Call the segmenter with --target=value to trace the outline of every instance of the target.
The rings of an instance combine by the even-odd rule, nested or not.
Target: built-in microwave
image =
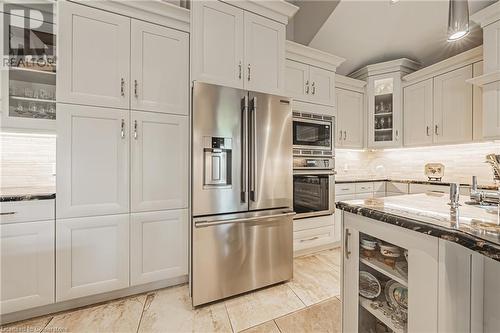
[[[334,119],[332,116],[312,114],[308,113],[293,112],[293,143],[294,155],[318,155],[318,151],[320,155],[333,155],[334,146],[333,141]]]

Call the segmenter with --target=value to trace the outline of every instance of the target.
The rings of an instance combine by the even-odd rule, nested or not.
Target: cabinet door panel
[[[54,220],[45,221],[0,225],[0,249],[1,277],[0,308],[2,314],[13,312],[44,305],[54,303]]]
[[[192,6],[192,59],[194,71],[193,76],[194,79],[206,82],[238,88],[243,88],[243,40],[244,36],[243,27],[243,10],[219,1],[193,1]]]
[[[58,104],[57,131],[57,194],[56,203],[57,207],[56,216],[60,218],[101,215],[106,214],[127,213],[129,209],[129,144],[128,133],[129,111],[123,110],[62,104]]]
[[[336,141],[339,147],[348,148],[363,148],[363,125],[364,103],[364,94],[343,89],[336,89],[337,107],[337,122],[336,129],[337,127]]]
[[[310,82],[310,91],[311,101],[322,104],[331,105],[335,105],[335,94],[334,96],[335,88],[335,73],[333,72],[311,66],[309,78]]]
[[[479,141],[483,140],[483,91],[482,87],[475,85],[473,87],[473,141]],[[473,77],[481,76],[484,72],[483,71],[484,62],[482,61],[473,64]],[[499,123],[499,129],[500,127],[500,121]]]
[[[306,82],[308,81],[309,73],[309,66],[295,61],[287,60],[286,59],[285,78],[286,93],[290,96],[297,100],[307,100],[308,92],[310,88],[306,88]]]
[[[129,108],[129,77],[130,55],[130,19],[126,17],[68,2],[59,2],[58,65],[57,101],[63,102],[87,105]]]
[[[463,68],[438,76],[434,78],[434,143],[455,143],[472,141],[472,94],[473,86],[465,81],[472,78],[472,64]]]
[[[189,73],[188,63],[189,53],[188,34],[183,32],[140,21],[132,20],[131,51],[131,66],[132,92],[131,105],[132,109],[187,115],[188,111]]]
[[[343,226],[342,243],[344,246],[342,253],[342,268],[341,296],[343,313],[342,324],[342,332],[358,332],[359,304],[359,245],[359,231],[347,222],[346,223],[345,214],[342,218],[344,222]]]
[[[129,214],[115,215],[56,220],[56,258],[57,262],[56,273],[56,300],[60,301],[111,291],[129,286]]]
[[[246,64],[245,73],[245,88],[249,90],[278,94],[282,94],[284,90],[285,30],[285,25],[248,12],[244,12],[245,30],[245,60]]]
[[[404,88],[404,142],[405,146],[415,146],[432,144],[433,138],[433,83],[432,79],[429,79]]]
[[[132,142],[131,179],[132,179],[131,206],[132,212],[183,208],[187,208],[188,184],[188,121],[186,116],[167,115],[132,111],[132,127],[134,131]]]
[[[175,210],[171,211],[167,211],[140,213],[131,214],[131,284],[134,285],[182,276],[188,273],[187,267],[188,259],[188,217],[187,210]]]

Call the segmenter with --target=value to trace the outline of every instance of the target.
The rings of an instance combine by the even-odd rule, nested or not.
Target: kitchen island
[[[500,319],[496,312],[500,305],[500,285],[497,280],[500,273],[500,220],[498,207],[483,207],[467,204],[469,197],[463,197],[457,210],[448,205],[448,195],[430,192],[424,194],[406,195],[391,197],[344,201],[336,204],[343,214],[343,286],[342,290],[343,304],[343,332],[383,331],[389,329],[395,332],[455,332],[459,331],[496,332],[500,326]]]

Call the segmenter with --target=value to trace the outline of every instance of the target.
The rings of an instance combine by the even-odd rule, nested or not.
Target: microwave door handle
[[[251,157],[250,168],[251,168],[250,175],[250,195],[253,202],[257,201],[256,178],[256,118],[257,102],[257,98],[253,96],[252,102],[251,109],[250,107],[251,113],[250,111],[251,117],[251,129],[250,146],[251,144],[250,153]]]
[[[241,202],[246,204],[247,180],[246,182],[247,166],[247,148],[248,126],[248,97],[246,94],[243,100],[242,113],[241,143],[242,144],[241,155],[241,180],[240,178],[241,184]]]

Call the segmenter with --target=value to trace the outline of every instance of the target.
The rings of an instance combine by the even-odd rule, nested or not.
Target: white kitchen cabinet
[[[244,19],[245,33],[244,42],[244,49],[246,68],[245,83],[244,88],[250,90],[278,94],[282,94],[284,89],[285,33],[285,26],[277,22],[249,12],[244,12]]]
[[[310,66],[309,74],[311,102],[328,105],[335,105],[335,74],[334,72],[312,66]]]
[[[125,213],[129,213],[129,111],[124,110],[85,106],[62,104],[58,103],[57,132],[57,174],[56,178],[57,188],[57,218],[63,218]]]
[[[187,115],[189,99],[189,37],[187,33],[142,21],[132,20],[131,29],[131,108],[138,110]]]
[[[332,106],[335,105],[335,72],[327,70],[317,67],[308,65],[300,62],[287,59],[286,64],[286,93],[296,100],[319,104]]]
[[[309,70],[310,66],[300,62],[294,61],[287,59],[285,69],[285,89],[287,94],[292,97],[296,100],[301,101],[309,101],[308,94],[310,93],[309,80]]]
[[[484,139],[483,136],[483,88],[474,84],[473,89],[473,141],[481,141]],[[483,68],[485,62],[481,61],[473,64],[473,77],[477,77],[483,75]]]
[[[129,94],[130,82],[129,78],[130,54],[130,18],[61,0],[58,4],[59,9],[58,16],[59,22],[58,26],[59,36],[58,45],[57,102],[121,108],[129,108]]]
[[[188,172],[189,168],[188,161],[188,120],[187,116],[170,115],[145,112],[132,111],[131,124],[132,133],[131,138],[131,212],[186,208],[188,200]]]
[[[192,49],[193,77],[196,80],[227,86],[238,88],[243,88],[244,44],[244,11],[231,5],[218,1],[194,1],[192,4]]]
[[[364,115],[364,95],[358,92],[337,88],[336,91],[337,121],[336,128],[336,145],[340,148],[363,148],[364,128],[363,123]]]
[[[197,1],[192,3],[192,45],[193,79],[210,83],[239,88],[270,93],[280,94],[284,93],[285,49],[285,25],[277,21],[267,18],[219,1]]]
[[[359,271],[367,271],[382,279],[394,279],[390,269],[384,269],[384,264],[378,265],[366,265],[367,260],[360,251],[360,240],[366,237],[372,237],[408,250],[408,278],[396,278],[408,286],[408,316],[407,329],[400,331],[415,332],[438,332],[438,282],[436,278],[438,274],[438,238],[433,237],[354,214],[344,212],[343,243],[343,277],[342,282],[343,332],[369,331],[370,327],[375,328],[376,318],[388,325],[393,326],[391,319],[384,314],[382,309],[376,309],[370,306],[371,301],[366,299],[359,295]]]
[[[472,96],[473,90],[472,85],[465,81],[472,78],[472,64],[462,68],[434,77],[434,142],[441,144],[468,142],[472,141]]]
[[[4,314],[49,304],[54,302],[54,228],[54,219],[45,221],[27,222],[0,225],[0,270],[1,274],[0,303],[0,313]]]
[[[305,250],[313,248],[320,248],[326,246],[331,246],[331,244],[335,242],[334,228],[333,224],[329,226],[309,229],[294,232],[293,236],[294,238],[293,242],[293,246],[294,252],[298,253],[303,254]]]
[[[129,287],[129,214],[67,219],[60,219],[56,221],[56,301],[62,301],[123,288]]]
[[[131,214],[130,237],[131,250],[130,265],[130,271],[131,285],[135,285],[188,275],[188,211],[185,209],[181,210],[161,211]]]
[[[432,78],[415,84],[404,87],[403,91],[404,97],[404,146],[421,146],[433,144],[433,82]]]

